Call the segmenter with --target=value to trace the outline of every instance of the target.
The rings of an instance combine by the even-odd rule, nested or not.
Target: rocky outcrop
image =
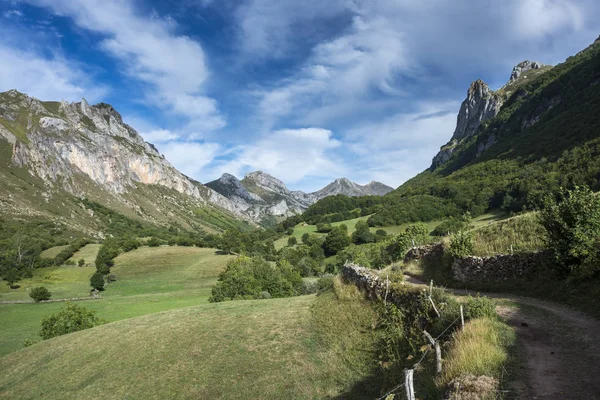
[[[526,60],[516,65],[512,70],[511,75],[507,84],[503,87],[506,87],[514,83],[525,73],[532,70],[536,70],[544,68],[549,66],[545,64],[537,62]]]
[[[520,63],[515,66],[507,83],[499,91],[492,91],[487,84],[480,79],[473,82],[468,90],[466,99],[462,103],[457,118],[457,125],[450,141],[440,148],[439,152],[434,156],[430,169],[433,170],[447,162],[451,158],[459,144],[477,133],[482,124],[498,115],[504,103],[514,91],[527,81],[528,75],[537,75],[553,67],[542,63],[527,60]],[[491,136],[484,142],[479,144],[477,150],[477,156],[497,142],[495,137]],[[524,122],[524,126],[530,127],[539,113]]]
[[[123,122],[121,115],[110,105],[103,103],[91,105],[84,99],[80,102],[44,102],[13,90],[0,94],[0,108],[1,136],[12,144],[12,164],[27,169],[31,175],[42,179],[48,187],[62,190],[77,197],[86,197],[92,192],[105,191],[121,202],[124,207],[136,210],[136,214],[143,214],[141,208],[122,196],[133,192],[141,187],[160,187],[178,192],[197,206],[214,205],[244,218],[243,211],[228,199],[182,174],[159,153],[154,146],[148,143],[130,126]]]
[[[493,92],[482,80],[479,79],[472,83],[467,93],[467,97],[462,104],[457,119],[457,125],[451,140],[455,140],[459,141],[475,134],[481,123],[494,117],[498,114],[503,103],[502,97]]]

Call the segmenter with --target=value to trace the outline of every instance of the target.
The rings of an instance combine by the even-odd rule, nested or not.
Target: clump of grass
[[[530,213],[480,228],[474,231],[475,235],[475,241],[473,249],[473,254],[479,256],[486,256],[498,254],[507,254],[511,253],[511,247],[513,252],[531,252],[545,249],[544,241],[545,231],[542,225],[540,224],[538,215],[534,213]]]
[[[464,329],[455,333],[449,349],[446,354],[443,373],[438,383],[444,385],[459,377],[468,375],[479,376],[483,375],[500,380],[504,366],[509,359],[508,348],[514,343],[515,337],[514,331],[507,325],[500,320],[487,318],[474,319],[466,324]]]

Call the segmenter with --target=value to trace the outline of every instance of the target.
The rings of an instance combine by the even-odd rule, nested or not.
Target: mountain
[[[186,229],[197,228],[214,231],[242,225],[240,219],[249,219],[236,205],[225,197],[180,173],[150,144],[144,141],[136,131],[124,122],[120,114],[109,104],[89,105],[84,99],[80,102],[44,102],[13,90],[0,94],[0,216],[14,220],[19,218],[52,220],[76,231],[103,238],[106,226],[85,203],[91,201],[129,217],[160,225],[175,225]]]
[[[331,183],[320,190],[312,193],[317,199],[321,199],[330,196],[341,194],[352,197],[370,195],[383,195],[391,192],[393,188],[379,182],[374,181],[364,186],[362,186],[352,182],[345,178],[340,178]]]
[[[440,149],[440,151],[434,158],[432,162],[432,170],[448,161],[456,148],[458,143],[473,136],[484,122],[496,117],[504,104],[518,87],[553,67],[541,63],[529,61],[523,61],[514,67],[509,80],[499,91],[492,91],[487,84],[480,79],[473,82],[470,86],[467,93],[467,97],[461,105],[457,118],[457,123],[456,128],[450,141]]]
[[[326,197],[341,194],[349,196],[383,195],[394,189],[379,182],[371,182],[363,187],[344,178],[340,178],[320,190],[312,193],[307,193],[300,191],[290,191],[282,181],[261,171],[247,173],[242,181],[229,174],[224,174],[218,179],[205,185],[232,201],[238,209],[243,210],[246,214],[259,221],[269,216],[282,216],[286,217],[304,212],[310,206],[319,200]]]
[[[507,84],[494,92],[480,79],[472,83],[458,113],[456,128],[450,140],[433,159],[431,167],[382,198],[379,211],[368,220],[371,225],[388,225],[420,220],[442,219],[467,212],[478,216],[487,210],[500,208],[508,212],[539,209],[546,195],[557,191],[562,187],[570,188],[583,185],[600,190],[600,81],[600,37],[594,43],[584,50],[553,67],[530,61],[523,62],[514,67]]]

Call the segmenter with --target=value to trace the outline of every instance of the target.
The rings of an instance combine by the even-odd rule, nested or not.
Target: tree
[[[292,236],[293,237],[289,237],[287,242],[288,246],[293,246],[297,244],[297,240],[296,237]]]
[[[94,289],[101,291],[104,290],[105,280],[104,281],[104,276],[105,275],[100,272],[95,272],[90,279],[90,286]]]
[[[11,288],[12,288],[19,278],[19,274],[15,268],[9,268],[4,278],[7,282],[7,285]]]
[[[290,227],[291,228],[287,228],[286,233],[289,236],[293,234],[294,233],[294,229]]]
[[[306,244],[308,244],[310,240],[310,234],[307,232],[303,234],[301,238],[303,243]]]
[[[347,233],[347,229],[345,225],[339,225],[341,226],[334,227],[327,235],[323,244],[323,249],[326,256],[331,256],[336,254],[350,244],[351,240]]]
[[[51,294],[46,287],[42,286],[31,289],[29,295],[37,304],[41,301],[49,300],[51,298]]]
[[[370,231],[369,226],[366,221],[361,221],[357,222],[355,226],[355,230],[352,234],[352,242],[355,244],[361,244],[370,243],[375,241],[375,236]]]
[[[70,333],[93,327],[103,322],[96,316],[96,312],[89,310],[84,307],[76,305],[68,301],[65,306],[57,313],[49,316],[42,319],[41,326],[40,335],[44,340]]]
[[[85,264],[85,259],[79,259],[78,261],[78,265],[79,267],[83,267]]]
[[[600,199],[589,189],[576,187],[575,190],[561,191],[559,201],[550,197],[546,199],[545,206],[540,215],[542,224],[546,230],[548,247],[552,250],[561,270],[566,273],[574,272],[581,277],[590,276],[600,270]]]
[[[468,231],[459,231],[453,235],[450,241],[450,254],[455,258],[463,258],[473,254],[474,243],[474,239],[472,233]]]

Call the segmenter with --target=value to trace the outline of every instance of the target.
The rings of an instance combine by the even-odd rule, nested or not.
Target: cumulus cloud
[[[100,45],[103,50],[120,61],[124,67],[123,73],[149,86],[146,92],[147,99],[152,105],[195,120],[197,129],[211,130],[225,126],[225,120],[219,111],[215,100],[203,95],[203,87],[209,75],[205,54],[200,44],[186,36],[175,34],[172,30],[173,23],[154,18],[140,16],[133,7],[131,2],[112,0],[96,1],[74,0],[28,0],[33,4],[47,8],[59,15],[71,17],[76,24],[82,28],[105,36]]]
[[[167,142],[159,145],[159,150],[164,154],[165,158],[171,162],[179,171],[191,177],[198,179],[202,179],[203,173],[203,169],[214,160],[220,150],[220,146],[215,143],[185,142]]]
[[[334,138],[331,131],[320,128],[306,128],[302,129],[289,129],[274,131],[266,135],[253,144],[240,146],[232,150],[234,154],[233,160],[221,163],[213,168],[213,175],[217,176],[226,171],[240,177],[247,171],[261,170],[292,184],[308,177],[336,177],[342,175],[346,170],[342,162],[331,152],[342,144]]]
[[[78,101],[84,96],[91,101],[95,101],[101,98],[108,91],[105,87],[92,83],[87,75],[74,63],[57,56],[47,57],[33,51],[26,51],[12,47],[0,45],[0,91],[15,89],[43,100],[49,100],[64,99],[70,101]]]

